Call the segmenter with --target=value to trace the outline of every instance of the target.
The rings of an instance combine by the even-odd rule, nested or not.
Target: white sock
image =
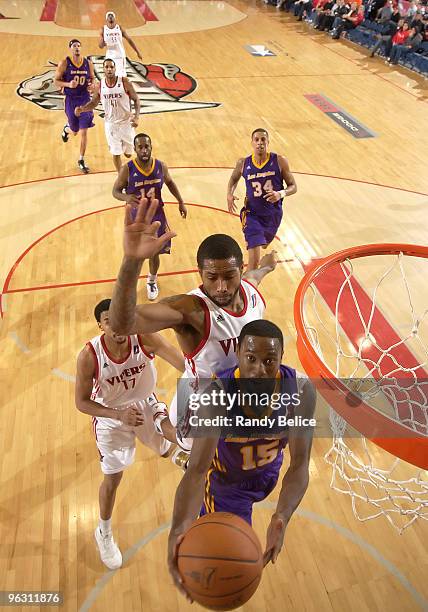
[[[84,156],[82,155],[79,156],[79,161],[83,161],[84,160]]]
[[[111,519],[105,520],[104,520],[100,518],[99,521],[99,527],[102,534],[102,535],[106,535],[112,532],[111,524]]]
[[[150,283],[157,282],[157,274],[148,274],[147,279],[147,283]]]
[[[64,132],[68,134],[71,133],[71,130],[68,124],[64,126]]]

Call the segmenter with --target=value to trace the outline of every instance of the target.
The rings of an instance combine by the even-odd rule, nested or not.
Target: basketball
[[[261,578],[263,567],[263,554],[259,540],[252,527],[239,517],[231,513],[217,512],[198,518],[188,530],[178,550],[178,567],[186,589],[195,601],[208,609],[221,610],[232,610],[246,603],[256,591]]]

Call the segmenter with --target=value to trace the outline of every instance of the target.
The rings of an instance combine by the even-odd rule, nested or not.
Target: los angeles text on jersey
[[[228,428],[239,427],[271,429],[275,427],[316,427],[316,419],[303,417],[299,415],[292,417],[288,417],[285,415],[279,415],[275,417],[249,418],[242,415],[226,416],[222,415],[218,415],[214,417],[199,417],[196,413],[189,417],[189,425],[193,428],[211,428],[224,427]]]
[[[125,379],[131,379],[142,372],[146,366],[146,363],[141,364],[141,365],[124,369],[120,375],[111,377],[112,378],[106,378],[107,382],[112,386],[122,383]]]
[[[254,174],[251,174],[247,176],[247,180],[251,180],[259,178],[265,178],[271,176],[275,176],[275,171],[267,171],[263,172],[259,172]]]

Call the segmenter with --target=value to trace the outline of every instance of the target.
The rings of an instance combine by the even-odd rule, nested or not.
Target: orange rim
[[[312,282],[330,266],[344,261],[344,260],[376,255],[398,254],[402,253],[408,256],[428,258],[428,248],[420,245],[387,243],[365,245],[349,248],[313,261],[297,288],[294,303],[294,319],[297,332],[297,344],[298,354],[303,367],[308,375],[314,382],[319,392],[341,417],[352,427],[383,449],[395,456],[423,469],[428,469],[428,437],[378,412],[363,401],[355,408],[349,403],[350,390],[339,380],[318,355],[311,342],[305,328],[303,307],[305,294]]]

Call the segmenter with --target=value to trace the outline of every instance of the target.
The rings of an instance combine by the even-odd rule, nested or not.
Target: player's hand
[[[124,410],[119,412],[119,417],[123,424],[133,427],[136,427],[144,424],[144,419],[143,414],[139,408],[134,404],[129,406]]]
[[[179,205],[179,211],[182,218],[186,219],[187,217],[187,208],[183,202],[180,202]]]
[[[80,106],[79,106],[75,108],[74,113],[76,117],[79,117],[81,115],[82,111]]]
[[[132,116],[131,122],[131,126],[135,128],[138,126],[138,117],[134,115],[135,116]]]
[[[182,595],[191,603],[193,602],[191,597],[184,587],[183,579],[178,569],[178,549],[184,537],[183,533],[176,535],[170,532],[168,542],[168,568],[173,580],[175,585]]]
[[[264,255],[261,259],[259,264],[259,268],[267,267],[268,268],[272,271],[275,269],[278,262],[277,259],[277,252],[274,250],[268,254]]]
[[[286,526],[286,521],[275,514],[273,514],[267,531],[266,542],[266,548],[264,554],[263,562],[265,567],[270,561],[274,564],[282,548],[283,544]]]
[[[270,203],[275,203],[279,201],[280,201],[281,197],[279,192],[277,191],[270,190],[266,192],[266,194],[262,197],[265,199]]]
[[[68,83],[68,87],[72,89],[73,89],[77,88],[78,84],[78,82],[77,81],[73,79],[73,80]]]
[[[227,197],[228,210],[232,213],[236,212],[237,208],[237,205],[235,204],[235,200],[239,200],[239,197],[235,196],[231,194],[228,194]]]
[[[145,198],[141,198],[138,206],[136,212],[135,220],[132,219],[132,208],[128,203],[126,206],[124,236],[123,243],[124,253],[126,257],[141,259],[148,259],[159,253],[167,242],[176,236],[175,232],[168,231],[160,237],[156,236],[160,225],[159,221],[151,222],[160,202],[156,199],[151,199],[150,202]]]
[[[127,204],[128,204],[135,208],[140,204],[140,198],[137,194],[133,193],[129,194],[127,194],[126,199]]]

